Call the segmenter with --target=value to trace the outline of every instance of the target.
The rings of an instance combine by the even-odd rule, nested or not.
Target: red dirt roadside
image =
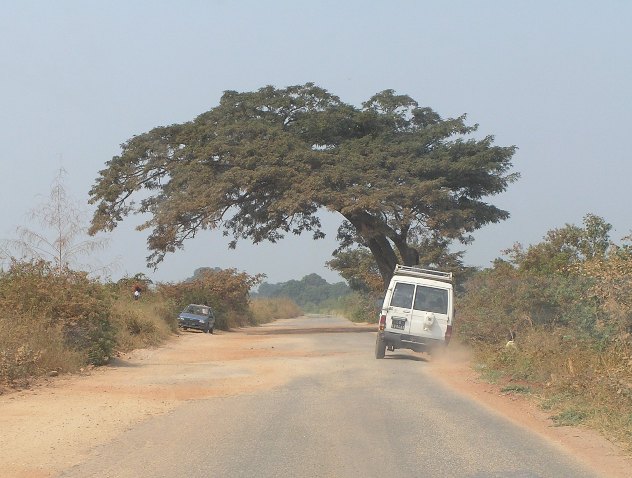
[[[454,390],[475,400],[487,408],[538,434],[555,445],[562,448],[589,467],[606,477],[613,478],[632,478],[632,457],[625,455],[622,450],[595,431],[580,427],[561,427],[555,426],[547,413],[523,396],[503,393],[500,386],[483,381],[472,368],[468,351],[451,342],[449,353],[433,361],[428,370],[432,376]]]

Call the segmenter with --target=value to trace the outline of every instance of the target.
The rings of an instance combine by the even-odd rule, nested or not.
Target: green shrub
[[[576,409],[575,408],[571,408],[550,417],[555,422],[555,426],[576,426],[584,422],[587,418],[589,414],[585,411]]]
[[[339,299],[338,306],[329,310],[338,313],[353,322],[364,323],[377,323],[383,299],[375,294],[359,292],[354,292]]]
[[[115,338],[116,334],[115,330],[111,323],[107,320],[101,320],[93,327],[89,336],[89,340],[85,346],[89,362],[94,365],[103,365],[108,362],[112,356],[116,342]]]
[[[249,290],[261,281],[262,276],[252,276],[234,269],[218,270],[209,269],[203,271],[190,280],[176,284],[158,284],[157,291],[163,298],[174,306],[174,313],[178,312],[191,303],[204,304],[213,308],[216,316],[216,328],[226,330],[237,327],[255,323],[249,305]]]

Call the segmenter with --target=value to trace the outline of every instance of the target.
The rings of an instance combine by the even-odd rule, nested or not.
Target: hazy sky
[[[523,176],[504,193],[490,200],[511,213],[510,220],[480,230],[473,245],[465,247],[468,265],[486,266],[515,242],[536,243],[549,229],[569,223],[579,224],[587,212],[598,214],[614,225],[613,238],[618,240],[632,229],[630,205],[631,152],[626,140],[632,125],[632,1],[466,1],[342,0],[330,1],[222,0],[176,1],[0,0],[0,238],[13,238],[16,225],[27,225],[26,214],[45,199],[58,168],[66,168],[68,192],[84,204],[98,172],[128,138],[157,126],[187,121],[217,105],[224,90],[252,91],[266,85],[286,86],[313,82],[357,106],[377,92],[390,88],[436,110],[443,118],[467,114],[469,123],[479,123],[479,135],[494,134],[498,146],[517,145],[513,168]],[[129,218],[111,234],[111,245],[99,258],[103,264],[119,258],[114,278],[142,271],[160,281],[182,280],[200,266],[234,267],[251,273],[264,272],[273,283],[316,272],[331,281],[339,277],[324,266],[334,248],[338,216],[325,216],[327,239],[313,242],[310,236],[291,237],[275,245],[253,246],[243,240],[233,252],[219,232],[207,232],[186,244],[185,250],[170,255],[156,272],[145,269],[146,234],[133,230],[141,219]]]

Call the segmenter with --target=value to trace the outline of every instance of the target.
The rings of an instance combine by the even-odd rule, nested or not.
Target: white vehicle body
[[[414,267],[397,265],[385,295],[380,316],[378,333],[375,353],[377,358],[384,358],[386,348],[392,351],[400,347],[420,352],[431,352],[438,347],[446,346],[451,337],[454,314],[454,296],[452,280],[452,273]]]

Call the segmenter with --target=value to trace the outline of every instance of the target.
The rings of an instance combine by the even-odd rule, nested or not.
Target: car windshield
[[[421,286],[417,286],[417,289],[413,307],[415,310],[431,312],[441,314],[447,314],[448,300],[448,292],[446,289],[442,289],[431,287]]]
[[[196,305],[189,305],[185,310],[186,313],[197,315],[205,315],[203,316],[209,315],[209,308],[207,307]]]

